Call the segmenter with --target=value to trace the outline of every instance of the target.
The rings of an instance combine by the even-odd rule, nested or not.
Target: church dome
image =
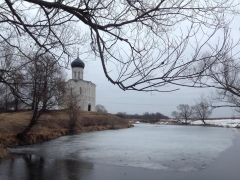
[[[71,63],[71,67],[74,68],[83,68],[84,70],[85,65],[83,61],[79,59],[81,58],[77,57],[77,59],[76,59]]]

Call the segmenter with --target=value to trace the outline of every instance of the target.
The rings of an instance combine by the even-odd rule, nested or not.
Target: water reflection
[[[17,180],[21,179],[26,180],[55,180],[53,179],[59,180],[63,180],[68,179],[75,180],[86,179],[90,172],[93,167],[93,164],[89,162],[78,161],[70,159],[54,159],[44,158],[37,155],[27,154],[20,154],[6,160],[0,164],[1,173],[0,171],[0,179],[9,180]]]

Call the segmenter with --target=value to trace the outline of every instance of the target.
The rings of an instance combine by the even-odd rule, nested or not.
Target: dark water
[[[193,126],[170,126],[143,124],[140,124],[130,129],[102,131],[97,132],[83,133],[78,135],[62,137],[51,141],[36,145],[23,147],[15,149],[9,149],[16,154],[11,158],[3,160],[0,164],[0,180],[21,179],[31,180],[56,179],[84,179],[100,180],[131,179],[183,179],[187,180],[198,179],[221,180],[221,179],[240,180],[240,131],[236,129]]]

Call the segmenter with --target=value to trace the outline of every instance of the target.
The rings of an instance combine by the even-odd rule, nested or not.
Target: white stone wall
[[[78,67],[80,68],[78,68],[76,67],[72,69],[72,79],[82,79],[83,81],[83,68]]]
[[[91,106],[91,111],[95,111],[96,101],[96,85],[93,83],[89,81],[85,81],[80,79],[72,79],[67,82],[69,91],[73,93],[77,96],[78,100],[78,106],[82,109],[80,110],[88,111],[89,105]]]

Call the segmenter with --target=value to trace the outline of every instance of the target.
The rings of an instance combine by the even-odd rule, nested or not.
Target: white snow
[[[235,127],[233,128],[237,127],[240,128],[240,119],[222,119],[220,120],[205,120],[206,125],[207,124],[214,125],[222,127]],[[195,120],[197,121],[193,121],[189,124],[198,125],[202,124],[204,123],[200,120]]]

